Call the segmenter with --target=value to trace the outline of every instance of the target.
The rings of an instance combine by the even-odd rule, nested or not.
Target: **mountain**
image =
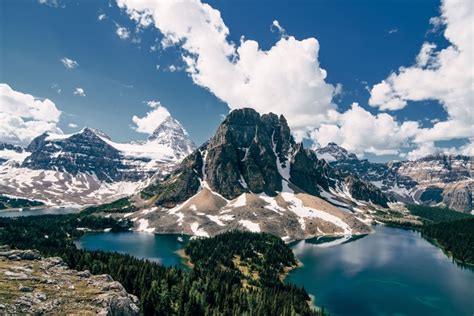
[[[367,219],[366,210],[387,206],[388,199],[378,188],[355,177],[344,177],[323,160],[318,158],[313,151],[294,141],[285,118],[271,113],[262,115],[249,108],[232,111],[219,127],[211,139],[184,159],[171,174],[162,181],[156,181],[144,189],[140,195],[132,198],[139,211],[123,215],[135,221],[137,230],[152,232],[170,232],[204,236],[211,236],[227,230],[238,229],[270,232],[287,240],[292,240],[327,234],[345,235],[369,233],[371,229],[362,222]]]
[[[193,151],[196,147],[194,143],[189,139],[189,135],[179,122],[172,117],[173,116],[168,116],[154,131],[152,134],[144,144],[152,144],[161,145],[173,149],[173,153],[177,160],[181,160]]]
[[[463,212],[469,212],[473,211],[472,194],[474,187],[474,178],[472,174],[472,157],[457,155],[432,155],[413,161],[391,161],[387,163],[372,163],[365,159],[358,159],[354,154],[350,153],[345,149],[331,142],[325,147],[314,150],[318,157],[325,160],[333,167],[343,174],[348,175],[354,175],[373,184],[395,199],[402,202],[432,205],[442,205]]]
[[[177,163],[194,149],[194,145],[189,139],[188,135],[177,121],[169,117],[158,127],[147,141],[132,143],[115,143],[104,133],[92,128],[87,127],[74,134],[61,134],[45,133],[35,138],[25,149],[6,145],[0,146],[0,157],[5,160],[0,166],[0,192],[14,196],[38,200],[50,205],[76,204],[82,205],[103,203],[125,195],[133,194],[137,189],[145,185],[152,178],[161,178],[172,170]]]

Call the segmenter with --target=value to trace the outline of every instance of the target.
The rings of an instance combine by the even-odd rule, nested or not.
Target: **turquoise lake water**
[[[285,281],[304,286],[309,293],[315,296],[316,305],[325,307],[332,315],[427,315],[474,316],[474,270],[456,264],[439,249],[424,239],[417,232],[379,226],[375,233],[362,238],[346,240],[341,244],[336,240],[330,238],[295,242],[291,246],[297,258],[302,262],[303,266],[290,272]],[[115,251],[153,260],[167,266],[175,265],[185,268],[176,251],[183,248],[188,240],[185,236],[183,242],[178,241],[178,235],[157,235],[133,232],[115,234],[111,233],[85,234],[76,244],[82,249]]]

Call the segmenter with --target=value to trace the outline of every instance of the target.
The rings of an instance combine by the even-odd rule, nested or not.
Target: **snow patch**
[[[261,230],[259,224],[248,220],[239,220],[239,223],[247,229],[252,232],[261,232]]]
[[[331,223],[343,229],[344,233],[349,235],[353,233],[349,225],[343,221],[338,217],[330,214],[323,211],[304,206],[302,201],[293,194],[287,193],[282,193],[283,199],[292,205],[288,209],[293,212],[300,217],[300,224],[303,230],[305,229],[305,225],[304,220],[301,219],[308,218],[319,218],[323,220]]]
[[[149,233],[153,233],[155,230],[155,228],[153,228],[149,227],[149,223],[147,219],[141,219],[139,220],[138,221],[139,225],[137,229],[137,231]]]
[[[209,237],[209,234],[204,230],[200,228],[199,227],[199,223],[197,222],[193,222],[190,226],[190,227],[192,231],[195,236],[204,237]]]

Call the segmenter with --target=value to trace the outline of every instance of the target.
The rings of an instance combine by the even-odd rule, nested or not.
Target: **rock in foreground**
[[[121,284],[115,281],[108,275],[92,275],[87,270],[79,272],[68,268],[61,258],[56,257],[42,258],[36,251],[28,250],[10,250],[6,245],[0,248],[0,314],[70,314],[93,315],[139,315],[138,298],[127,293]]]

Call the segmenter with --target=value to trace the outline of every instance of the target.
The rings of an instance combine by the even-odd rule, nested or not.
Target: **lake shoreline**
[[[186,254],[184,248],[177,250],[175,253],[180,257],[183,264],[189,268],[192,269],[194,268],[194,264],[191,261],[190,257],[187,255]]]

